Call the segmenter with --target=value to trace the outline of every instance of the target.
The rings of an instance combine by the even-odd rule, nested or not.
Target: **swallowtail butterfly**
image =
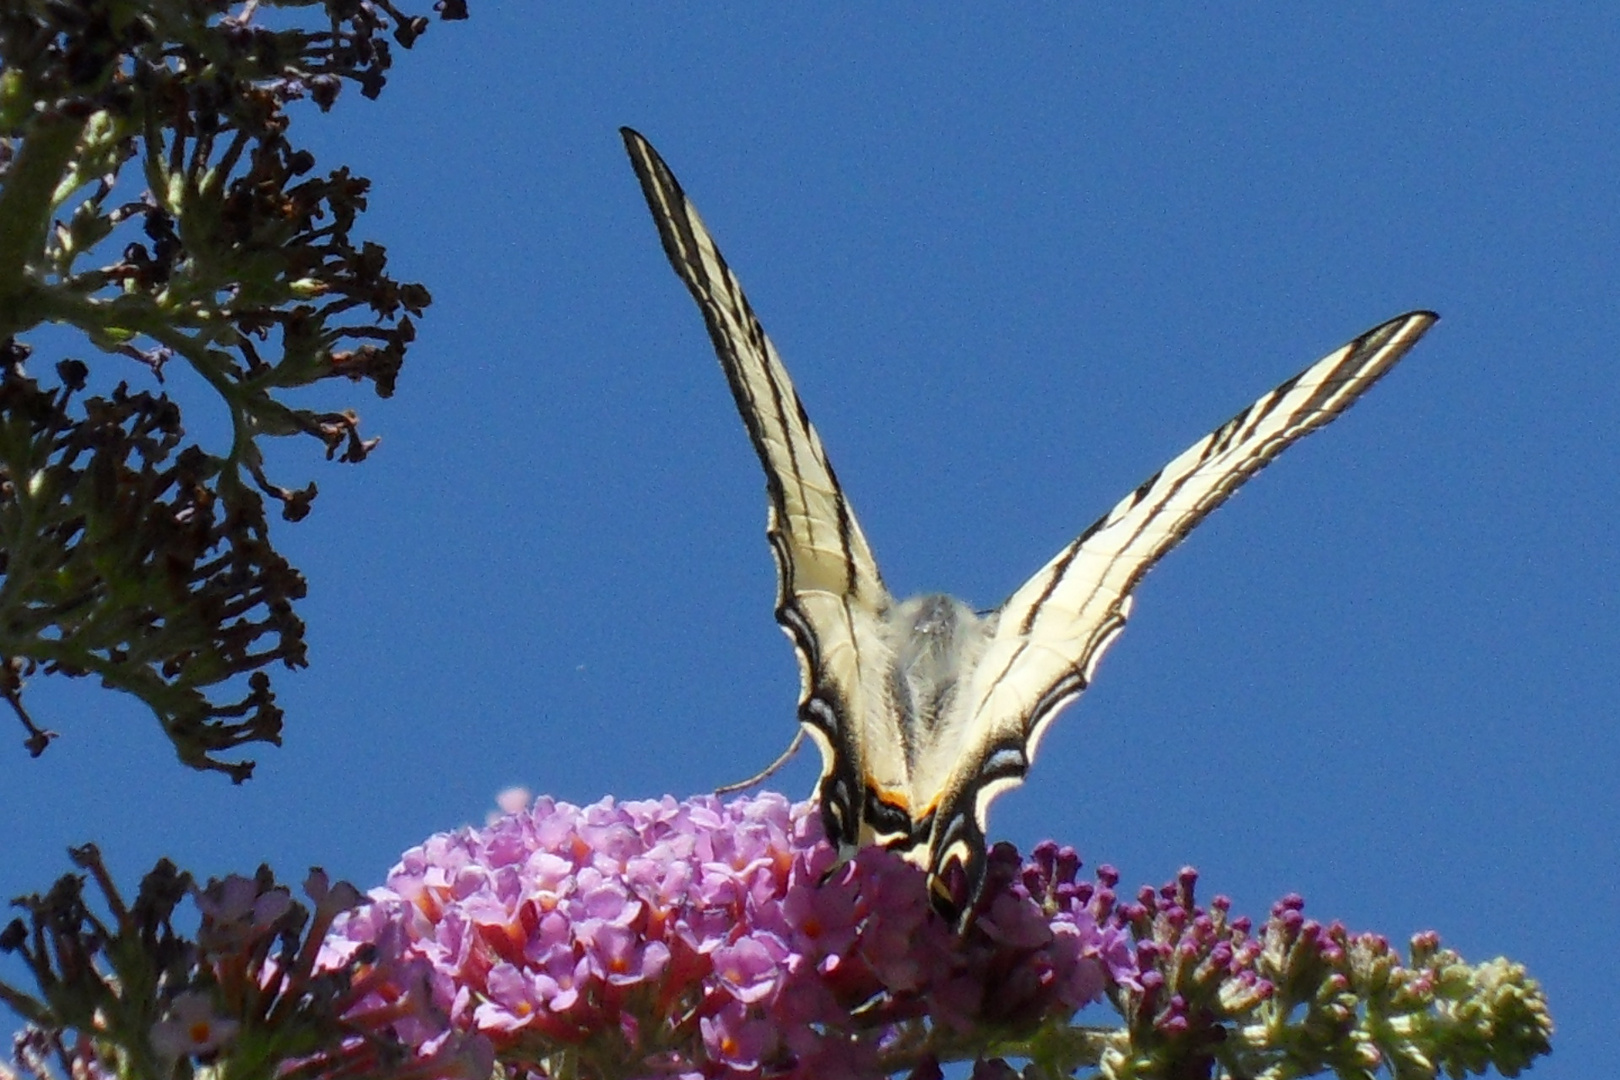
[[[1061,551],[995,610],[984,614],[943,593],[897,600],[885,589],[874,557],[779,356],[706,228],[666,164],[642,135],[621,130],[670,262],[699,305],[733,396],[766,475],[769,541],[778,569],[777,619],[796,648],[803,679],[797,718],[823,757],[818,793],[826,831],[846,859],[861,844],[885,844],[926,870],[938,904],[948,914],[967,920],[984,878],[987,811],[994,798],[1023,781],[1047,724],[1088,687],[1099,659],[1126,624],[1134,587],[1157,561],[1234,491],[1296,440],[1334,419],[1392,367],[1438,317],[1418,310],[1376,326],[1264,395],[1157,471]]]

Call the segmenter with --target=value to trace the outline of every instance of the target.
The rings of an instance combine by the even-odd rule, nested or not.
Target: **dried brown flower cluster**
[[[316,487],[281,487],[265,475],[260,438],[270,435],[312,434],[331,458],[358,463],[371,449],[352,410],[320,411],[286,404],[285,393],[334,377],[370,382],[381,397],[390,395],[428,291],[390,278],[383,247],[351,237],[369,185],[344,167],[319,176],[312,154],[290,142],[287,103],[306,97],[327,110],[348,80],[370,98],[381,90],[393,56],[385,33],[407,48],[428,24],[382,0],[230,4],[205,0],[64,0],[0,6],[0,617],[0,691],[23,719],[34,754],[50,740],[21,706],[22,679],[33,670],[99,676],[106,685],[136,694],[154,710],[186,763],[245,779],[254,763],[216,756],[248,742],[279,742],[281,721],[265,666],[304,664],[303,626],[293,610],[304,580],[270,544],[263,496],[275,499],[288,521],[307,515]],[[166,395],[131,390],[108,366],[113,355],[137,361],[136,378],[160,382],[177,358],[225,402],[231,421],[230,445],[212,453],[186,441],[179,406]],[[100,356],[55,364],[52,384],[29,372],[23,336],[50,322],[76,328]],[[272,31],[254,18],[270,8],[284,8],[277,25],[310,23]],[[463,3],[441,2],[442,18],[466,17]]]

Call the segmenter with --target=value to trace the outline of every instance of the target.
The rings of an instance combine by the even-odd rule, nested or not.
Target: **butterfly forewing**
[[[765,471],[769,501],[767,534],[778,566],[777,618],[794,644],[801,664],[802,687],[799,716],[824,756],[823,806],[833,838],[846,847],[859,841],[868,765],[863,748],[874,742],[868,725],[891,726],[886,697],[887,662],[879,623],[890,602],[871,551],[785,369],[744,294],[692,204],[660,156],[639,133],[622,128],[623,138],[671,263],[699,305],[739,411]]]
[[[936,875],[946,859],[980,852],[943,843],[950,831],[968,829],[955,818],[972,816],[973,832],[982,831],[990,799],[1021,780],[1048,722],[1089,684],[1098,660],[1126,623],[1133,589],[1144,575],[1206,516],[1289,445],[1338,416],[1395,363],[1437,319],[1431,312],[1412,312],[1379,325],[1272,390],[1170,462],[1121,501],[1024,584],[996,611],[993,634],[971,676],[964,705],[973,721],[963,740],[972,753],[957,757],[941,793],[933,847]]]

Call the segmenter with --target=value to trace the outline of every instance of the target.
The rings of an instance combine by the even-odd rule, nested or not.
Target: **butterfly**
[[[1337,417],[1401,358],[1438,318],[1432,311],[1412,311],[1378,325],[1270,391],[1165,465],[1071,542],[994,610],[983,614],[947,594],[929,594],[898,601],[886,590],[872,552],[779,356],[698,214],[664,161],[643,136],[625,127],[621,133],[671,264],[696,300],[767,481],[769,542],[779,572],[775,616],[796,649],[801,673],[799,724],[821,752],[823,768],[817,787],[825,831],[846,860],[863,844],[883,844],[927,871],[936,906],[965,927],[984,884],[987,811],[998,795],[1022,783],[1050,721],[1089,686],[1099,660],[1127,623],[1135,587],[1153,566],[1215,508],[1293,442]]]

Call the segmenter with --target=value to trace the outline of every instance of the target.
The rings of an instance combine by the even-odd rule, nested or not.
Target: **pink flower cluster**
[[[1026,865],[1005,845],[993,853],[985,894],[970,931],[960,939],[931,909],[922,874],[889,852],[872,849],[839,868],[812,807],[768,794],[724,803],[712,798],[573,805],[543,799],[482,829],[437,835],[407,854],[369,904],[341,919],[327,945],[331,957],[348,958],[363,944],[375,951],[376,968],[428,969],[433,999],[457,1032],[487,1036],[503,1060],[547,1075],[565,1058],[605,1075],[766,1076],[878,1076],[913,1065],[926,1071],[934,1054],[972,1032],[1018,1033],[1069,1015],[1113,984],[1136,986],[1137,970],[1129,933],[1110,918],[1115,876],[1105,869],[1095,884],[1074,879],[1080,863],[1072,852],[1044,844]]]

